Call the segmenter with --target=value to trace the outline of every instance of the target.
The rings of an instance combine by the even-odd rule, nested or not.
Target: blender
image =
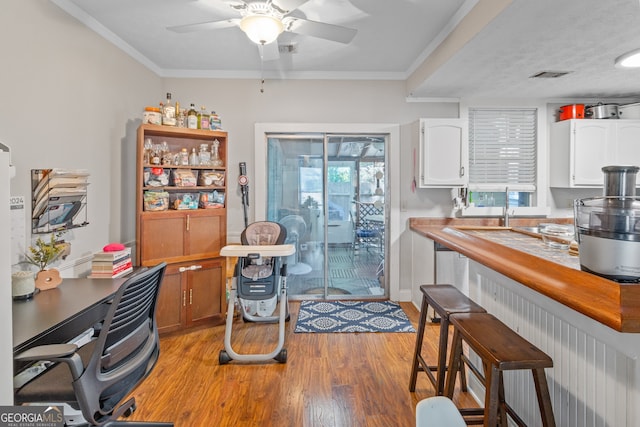
[[[616,281],[636,283],[640,281],[640,199],[636,195],[636,176],[640,168],[633,166],[606,166],[602,168],[604,175],[604,196],[576,200],[574,206],[576,235],[579,246],[580,265],[582,270]]]

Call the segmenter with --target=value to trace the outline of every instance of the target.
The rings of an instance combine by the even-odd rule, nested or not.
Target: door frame
[[[255,123],[254,132],[255,143],[254,147],[255,163],[254,168],[255,178],[253,179],[254,209],[255,221],[266,220],[267,180],[267,134],[276,133],[299,133],[388,134],[389,140],[385,150],[388,159],[386,172],[388,179],[387,184],[388,194],[385,194],[385,202],[388,207],[388,217],[385,222],[387,226],[388,252],[387,260],[389,291],[389,299],[397,301],[409,301],[411,297],[411,290],[401,290],[399,269],[400,233],[400,125],[389,123],[373,124],[357,123]]]

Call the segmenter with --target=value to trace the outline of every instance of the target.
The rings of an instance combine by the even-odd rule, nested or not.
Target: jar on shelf
[[[210,130],[220,130],[222,129],[220,117],[214,112],[216,111],[211,111],[211,113],[209,117],[209,126]]]
[[[184,166],[188,166],[189,164],[189,154],[186,148],[182,148],[180,152],[180,155],[179,164]]]
[[[149,124],[158,125],[162,124],[162,115],[160,109],[161,108],[148,106],[144,108],[143,115],[143,124]]]
[[[211,163],[211,154],[208,150],[208,144],[202,144],[200,145],[199,154],[199,161],[200,165],[205,166],[209,166]]]
[[[202,105],[200,113],[198,111],[197,118],[197,128],[200,129],[205,129],[209,130],[209,115],[206,111],[206,107]]]

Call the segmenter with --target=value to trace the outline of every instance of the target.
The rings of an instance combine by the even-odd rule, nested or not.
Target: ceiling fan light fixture
[[[615,59],[615,66],[618,68],[636,68],[640,67],[640,49],[637,49],[626,53],[620,56]]]
[[[274,42],[277,38],[284,30],[284,26],[281,20],[269,15],[249,15],[242,18],[239,25],[251,41],[257,44],[265,45]]]

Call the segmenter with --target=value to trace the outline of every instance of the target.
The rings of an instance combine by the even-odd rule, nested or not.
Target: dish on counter
[[[568,249],[573,239],[575,233],[574,232],[573,226],[561,224],[540,224],[539,227],[543,242],[549,247],[556,249]]]

